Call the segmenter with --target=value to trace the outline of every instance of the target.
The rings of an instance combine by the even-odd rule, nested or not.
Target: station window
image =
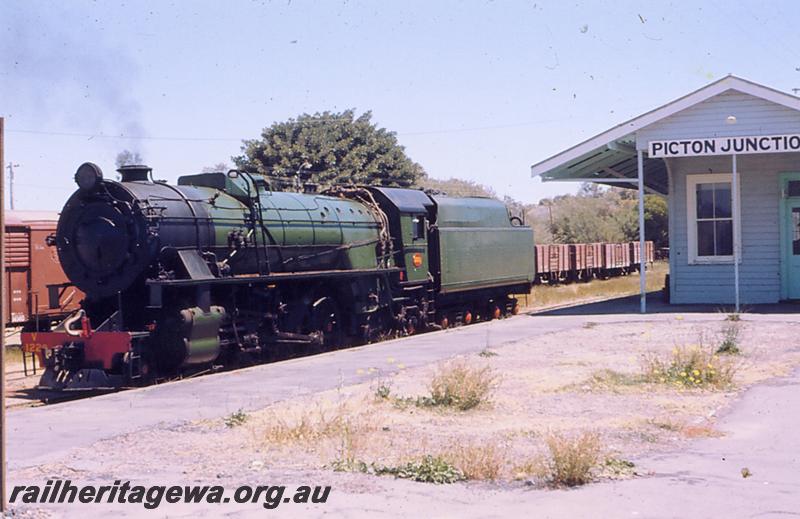
[[[425,217],[416,215],[412,219],[412,240],[425,239]]]
[[[689,263],[721,263],[733,261],[734,229],[731,174],[711,174],[709,175],[687,175],[687,192]]]

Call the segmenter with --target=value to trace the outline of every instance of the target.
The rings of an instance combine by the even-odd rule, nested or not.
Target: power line
[[[198,141],[202,142],[223,141],[232,141],[241,142],[248,139],[237,137],[209,137],[155,136],[142,136],[119,134],[118,135],[98,133],[61,132],[44,130],[17,129],[5,131],[12,133],[52,136],[77,137],[89,139],[130,140],[173,141]],[[400,136],[414,136],[455,133],[511,128],[563,122],[559,119],[544,120],[483,126],[475,127],[455,128],[406,132],[393,132]],[[315,123],[321,119],[314,119]]]

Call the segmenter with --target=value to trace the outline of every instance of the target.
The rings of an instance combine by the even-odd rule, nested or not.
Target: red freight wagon
[[[630,250],[631,264],[631,270],[636,269],[637,271],[640,267],[640,242],[630,242],[629,246]],[[652,241],[645,241],[645,263],[652,264],[654,260],[654,246]]]
[[[566,279],[570,271],[569,250],[569,246],[564,244],[545,244],[543,245],[535,245],[537,276],[540,281],[546,281],[553,283]]]
[[[60,265],[55,247],[47,246],[46,237],[55,232],[58,219],[57,212],[35,211],[9,211],[6,215],[4,238],[6,249],[6,260],[3,296],[6,300],[4,319],[8,326],[23,326],[35,330],[37,318],[44,329],[50,322],[58,320],[77,309],[84,293],[71,286],[66,286],[67,279]],[[52,309],[50,302],[49,285],[53,286],[54,296]]]
[[[628,243],[605,243],[603,246],[603,274],[607,276],[620,274],[628,271],[631,263],[630,258],[630,248]]]
[[[592,278],[602,266],[603,250],[603,244],[599,243],[588,243],[586,244],[573,244],[569,245],[570,251],[570,266],[574,276],[579,279],[587,280]]]

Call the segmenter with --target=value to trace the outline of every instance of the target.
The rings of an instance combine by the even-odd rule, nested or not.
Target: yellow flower
[[[694,372],[692,372],[694,376],[698,376],[700,375],[700,371],[696,369],[694,370],[692,371]]]
[[[356,373],[360,375],[364,374],[366,372],[362,369],[360,368],[356,370]]]
[[[684,371],[683,370],[680,374],[681,377],[687,377],[687,373]]]
[[[661,384],[662,383],[666,382],[666,378],[665,377],[661,377],[660,380]]]
[[[714,375],[717,373],[713,370],[711,370],[710,372],[709,370],[709,375],[713,376]]]
[[[710,363],[708,363],[707,366],[708,369],[713,369],[713,365]]]

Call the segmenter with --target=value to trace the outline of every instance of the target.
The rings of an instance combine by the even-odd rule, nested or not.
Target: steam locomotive
[[[275,191],[265,177],[238,170],[182,176],[175,185],[153,179],[151,167],[127,165],[119,169],[120,181],[106,180],[97,164],[85,163],[74,174],[78,189],[64,205],[52,242],[69,281],[86,295],[80,309],[50,330],[22,333],[23,349],[36,353],[45,369],[39,387],[57,390],[115,388],[145,384],[185,374],[250,364],[273,358],[374,341],[388,335],[411,334],[430,327],[441,328],[514,314],[519,307],[512,294],[528,292],[535,276],[533,231],[509,213],[501,202],[485,198],[450,198],[417,190],[386,187],[341,186],[321,194]]]

